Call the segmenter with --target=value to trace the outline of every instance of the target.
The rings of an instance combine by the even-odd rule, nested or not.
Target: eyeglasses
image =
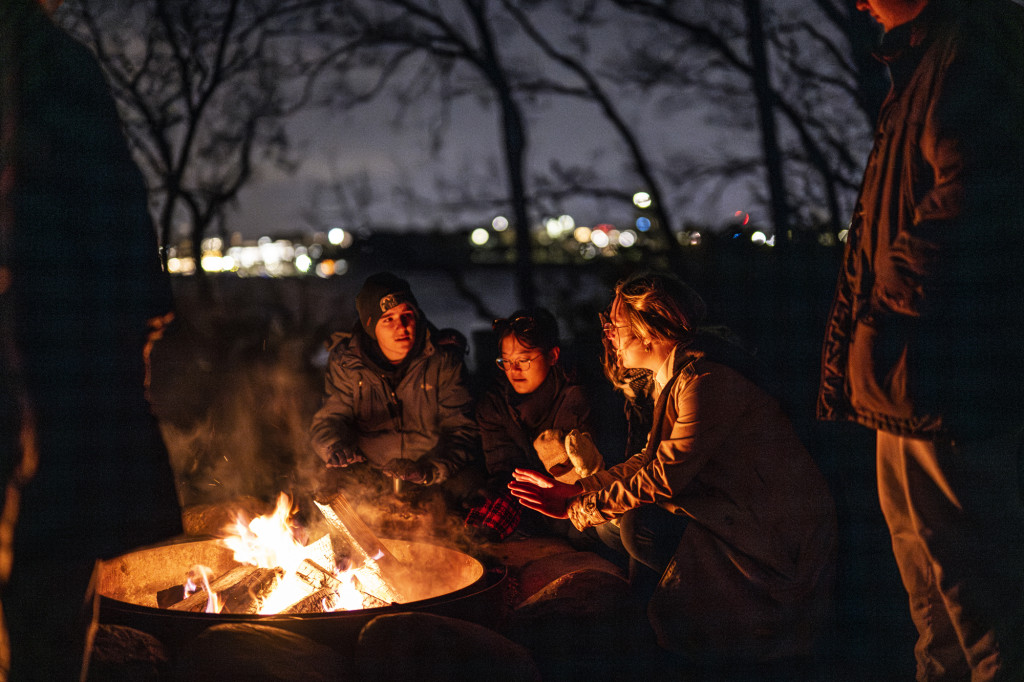
[[[630,328],[630,325],[615,325],[609,322],[602,325],[602,329],[604,334],[607,339],[612,341],[617,340],[618,329]]]
[[[513,318],[500,318],[493,321],[492,330],[500,336],[510,330],[517,335],[528,334],[536,329],[536,320],[531,316],[520,315]]]
[[[538,355],[531,358],[525,358],[510,360],[502,358],[495,359],[498,368],[507,373],[512,371],[513,369],[517,371],[525,371],[529,370],[532,360],[536,359],[541,356]]]

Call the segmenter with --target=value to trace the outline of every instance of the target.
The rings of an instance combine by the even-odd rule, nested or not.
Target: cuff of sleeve
[[[430,485],[433,485],[441,483],[447,480],[451,474],[451,464],[437,460],[433,460],[430,462],[431,466],[431,474],[429,480],[425,482]]]
[[[601,473],[602,474],[607,472],[602,471],[590,476],[580,478],[576,483],[586,492],[594,492],[602,489],[607,485],[602,479]]]
[[[597,506],[597,495],[586,493],[577,496],[571,499],[567,507],[568,518],[578,530],[583,530],[589,527],[602,524],[607,520],[600,513]]]

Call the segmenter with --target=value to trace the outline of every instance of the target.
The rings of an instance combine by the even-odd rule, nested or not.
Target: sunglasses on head
[[[528,334],[535,330],[537,325],[535,319],[531,316],[520,315],[513,318],[501,318],[494,321],[492,325],[492,330],[500,336],[510,331],[518,335]]]

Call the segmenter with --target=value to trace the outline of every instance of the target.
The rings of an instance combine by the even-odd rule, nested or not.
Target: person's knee
[[[663,571],[674,554],[687,524],[687,519],[673,514],[655,505],[644,505],[626,514],[621,518],[620,533],[622,544],[630,556],[659,573]]]

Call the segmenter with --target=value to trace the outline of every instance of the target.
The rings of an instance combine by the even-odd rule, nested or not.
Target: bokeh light
[[[582,226],[578,226],[574,231],[573,235],[575,240],[582,244],[590,243],[592,230],[588,227]]]

